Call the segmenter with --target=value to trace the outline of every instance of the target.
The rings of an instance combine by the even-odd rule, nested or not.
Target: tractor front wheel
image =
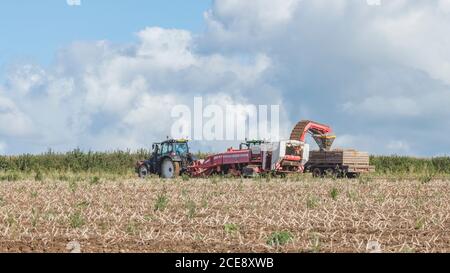
[[[168,158],[164,160],[161,165],[161,177],[167,179],[171,179],[179,176],[180,174],[180,163],[178,162],[173,162],[170,158],[169,160]]]
[[[141,165],[143,166],[140,166],[138,170],[139,176],[141,178],[145,178],[148,174],[149,173],[147,167],[145,165]]]

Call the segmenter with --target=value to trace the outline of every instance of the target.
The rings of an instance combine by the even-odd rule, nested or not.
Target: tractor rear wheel
[[[171,179],[179,176],[180,172],[180,163],[178,162],[174,162],[170,159],[168,158],[164,160],[161,165],[161,177],[167,179]]]

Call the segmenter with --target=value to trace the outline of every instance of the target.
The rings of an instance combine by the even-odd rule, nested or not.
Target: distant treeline
[[[146,159],[150,156],[150,151],[144,149],[136,151],[92,152],[85,152],[78,149],[65,153],[57,153],[50,151],[40,155],[0,156],[0,171],[8,171],[31,172],[41,171],[80,172],[105,172],[117,174],[126,174],[132,172],[135,165],[136,161]],[[425,159],[409,157],[393,156],[371,156],[371,164],[376,167],[377,173],[384,174],[394,174],[399,173],[406,174],[425,173],[450,174],[450,157],[440,157]],[[205,158],[208,154],[200,153],[196,153],[197,158]]]

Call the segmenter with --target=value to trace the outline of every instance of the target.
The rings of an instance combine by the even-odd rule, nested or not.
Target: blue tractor
[[[173,139],[158,143],[154,143],[152,146],[152,154],[148,160],[136,162],[136,171],[141,179],[151,174],[158,175],[163,178],[175,178],[186,172],[188,167],[196,160],[190,152],[188,142],[187,140],[178,140]]]

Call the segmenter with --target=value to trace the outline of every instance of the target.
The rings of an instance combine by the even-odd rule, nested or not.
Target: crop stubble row
[[[79,241],[83,252],[312,252],[364,252],[369,241],[377,241],[384,252],[450,252],[450,181],[432,181],[426,184],[415,181],[392,182],[381,180],[375,180],[365,183],[355,180],[308,180],[302,181],[276,180],[194,180],[162,181],[158,179],[126,180],[121,182],[103,181],[95,185],[85,182],[72,183],[59,181],[24,181],[0,183],[0,252],[67,252],[66,246],[69,241]],[[267,243],[267,239],[272,233],[286,231],[292,234],[292,240],[281,246],[274,246]],[[237,229],[229,233],[223,227],[227,224],[233,224]],[[156,209],[162,198],[164,204]]]

